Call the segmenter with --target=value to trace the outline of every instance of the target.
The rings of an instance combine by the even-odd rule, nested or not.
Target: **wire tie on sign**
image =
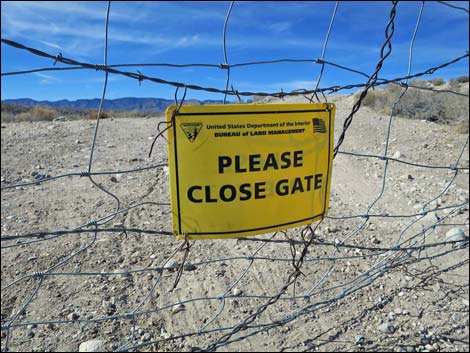
[[[406,88],[410,87],[409,86],[408,83],[404,82],[400,82],[400,86]]]
[[[138,75],[138,82],[140,87],[142,82],[143,81],[143,77],[142,73],[138,70],[137,69]]]
[[[281,89],[281,90],[279,94],[279,98],[282,100],[284,100],[284,97],[285,95],[282,88]]]
[[[315,59],[315,62],[319,64],[323,64],[326,62],[322,59],[320,58],[316,58],[318,59]]]
[[[226,298],[222,295],[223,296],[219,296],[218,295],[217,300],[222,301],[226,300],[224,299]]]
[[[55,60],[53,64],[55,66],[57,62],[62,60],[62,54],[60,51],[59,53],[55,58]]]
[[[1,328],[2,332],[4,330],[8,330],[10,328],[10,324],[1,324]]]
[[[253,256],[249,256],[248,255],[247,260],[252,261],[254,261],[254,257]]]
[[[220,69],[227,69],[227,71],[230,67],[230,65],[226,63],[220,63],[219,66]]]
[[[90,175],[90,173],[86,171],[82,171],[81,173],[80,171],[80,177],[89,177]]]
[[[369,220],[370,217],[369,214],[365,214],[361,216],[363,218],[367,220]]]

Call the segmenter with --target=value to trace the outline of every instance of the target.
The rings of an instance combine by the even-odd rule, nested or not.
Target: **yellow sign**
[[[325,216],[328,210],[333,154],[333,141],[335,106],[331,104],[310,104],[224,105],[182,106],[176,114],[174,105],[166,110],[166,120],[170,123],[168,156],[170,171],[171,201],[174,234],[180,239],[211,239],[230,238],[271,232],[310,223]]]

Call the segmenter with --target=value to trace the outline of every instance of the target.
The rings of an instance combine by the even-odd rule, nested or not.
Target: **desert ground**
[[[298,259],[303,248],[302,238],[312,236],[302,228],[241,239],[193,241],[187,253],[183,243],[171,235],[171,220],[166,139],[159,138],[150,159],[148,153],[163,115],[140,118],[105,119],[100,121],[92,171],[108,171],[112,173],[93,176],[94,185],[88,177],[77,175],[1,190],[1,237],[83,228],[87,232],[50,235],[31,238],[2,239],[1,270],[2,351],[98,351],[102,350],[165,351],[195,351],[209,349],[221,351],[385,351],[412,352],[469,351],[469,299],[468,134],[461,134],[450,125],[396,117],[391,121],[387,160],[376,157],[384,154],[390,117],[363,106],[355,116],[341,150],[370,157],[340,153],[334,162],[329,215],[318,227],[296,280],[282,293],[283,286],[295,270],[292,259]],[[1,187],[67,174],[87,171],[95,120],[70,121],[4,123],[1,129]],[[354,95],[328,97],[337,105],[335,133],[336,139],[354,102]],[[93,220],[102,220],[101,228],[126,228],[127,232],[113,231],[93,232]],[[115,172],[155,165],[159,167],[132,173]],[[124,211],[110,217],[116,210],[117,200],[102,188],[117,196]],[[155,233],[141,233],[131,229],[146,229]],[[265,305],[279,293],[279,297],[270,305]]]

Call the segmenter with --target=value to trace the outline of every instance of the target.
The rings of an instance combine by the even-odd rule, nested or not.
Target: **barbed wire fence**
[[[142,349],[169,349],[165,344],[179,344],[189,339],[192,351],[214,351],[270,333],[283,334],[279,330],[303,319],[314,320],[348,301],[353,304],[358,295],[389,275],[401,271],[420,280],[414,288],[432,282],[442,275],[468,265],[468,254],[450,266],[436,266],[438,258],[451,258],[468,248],[468,238],[442,241],[429,240],[442,227],[468,226],[468,197],[443,206],[436,201],[449,194],[459,175],[469,172],[469,167],[462,165],[464,153],[468,152],[468,134],[455,159],[448,165],[434,165],[388,156],[396,107],[409,89],[426,90],[436,93],[468,97],[468,94],[449,89],[438,89],[409,84],[408,80],[432,74],[462,60],[468,60],[468,51],[453,59],[420,72],[412,73],[413,48],[425,3],[421,5],[410,42],[407,72],[406,76],[389,79],[379,77],[383,64],[392,51],[397,1],[391,3],[389,20],[385,27],[385,37],[374,72],[370,74],[326,60],[329,39],[340,2],[336,1],[319,59],[282,59],[231,64],[228,59],[226,33],[232,11],[237,8],[231,1],[223,27],[223,64],[200,63],[184,64],[161,63],[145,64],[108,64],[108,28],[111,5],[109,1],[106,11],[103,64],[88,63],[45,52],[2,37],[4,44],[53,61],[53,66],[29,70],[1,73],[5,76],[47,71],[78,70],[95,70],[104,72],[103,88],[86,171],[67,173],[39,180],[2,185],[2,198],[14,198],[15,193],[38,185],[49,184],[64,178],[85,178],[105,196],[113,200],[114,210],[104,216],[96,217],[71,229],[31,231],[27,233],[2,234],[2,352],[27,343],[25,330],[39,326],[55,331],[71,333],[79,327],[81,332],[95,338],[104,335],[96,325],[117,325],[123,331],[129,329],[130,333],[117,336],[111,348],[116,351],[130,351]],[[175,106],[183,105],[187,91],[198,90],[221,94],[227,103],[227,97],[271,97],[283,99],[292,96],[303,96],[310,101],[328,100],[328,95],[351,89],[362,89],[359,97],[345,120],[335,148],[335,157],[378,161],[382,168],[380,192],[362,213],[341,215],[335,212],[321,221],[305,227],[254,238],[238,239],[236,244],[256,244],[255,250],[246,245],[248,254],[215,258],[188,263],[189,255],[203,256],[208,247],[192,242],[177,242],[170,231],[111,225],[117,217],[150,206],[166,209],[170,203],[137,200],[126,205],[118,195],[96,181],[95,176],[144,173],[167,168],[166,162],[126,170],[94,171],[95,151],[109,74],[124,76],[135,80],[140,84],[145,81],[175,87]],[[152,283],[132,292],[136,302],[117,314],[116,303],[108,303],[110,295],[106,293],[107,312],[104,316],[95,311],[79,315],[72,313],[65,319],[48,316],[44,319],[28,316],[28,310],[38,299],[40,293],[67,292],[54,281],[62,278],[65,284],[76,278],[85,278],[89,289],[102,283],[107,289],[113,278],[123,278],[125,286],[134,281],[134,277],[147,276]],[[103,234],[125,234],[124,244],[134,241],[131,235],[148,235],[166,241],[166,245],[175,249],[162,252],[160,264],[131,269],[82,271],[77,259],[90,259]],[[369,89],[390,84],[400,86],[401,92],[392,105],[388,118],[382,154],[362,153],[340,149]],[[302,89],[289,92],[246,92],[236,90],[230,82],[230,69],[238,67],[275,64],[283,62],[294,63],[307,62],[322,65],[314,90]],[[386,193],[389,169],[391,162],[428,171],[447,171],[453,175],[436,194],[426,194],[426,200],[417,212],[406,214],[374,211]],[[39,246],[54,247],[54,243],[71,236],[90,235],[55,264],[45,263],[31,271],[18,269],[15,279],[5,284],[4,256],[16,251],[26,253]],[[120,67],[209,67],[226,71],[226,88],[204,87],[184,82],[176,82],[120,69]],[[356,322],[368,312],[382,308],[398,294],[392,291],[355,318],[338,323],[338,330],[328,339],[320,338],[324,333],[310,340],[291,343],[295,349],[317,349],[327,341],[336,339],[349,324]],[[369,240],[363,233],[371,228],[373,219],[398,222],[400,230],[388,244]],[[321,87],[321,79],[329,66],[355,73],[367,81],[341,86]],[[220,282],[213,292],[195,288],[182,297],[182,289],[195,268]],[[256,281],[259,276],[266,279],[273,268],[285,274],[285,278],[272,278],[273,289],[248,292],[238,290],[243,282]],[[191,307],[194,311],[192,325],[172,325],[172,318]],[[159,319],[160,336],[144,335],[142,321]],[[163,137],[169,126],[161,131],[159,124],[154,142]],[[442,5],[468,13],[467,9],[440,1]],[[357,272],[345,277],[345,268],[356,268]],[[336,237],[333,242],[324,239],[325,231]],[[183,98],[178,100],[178,88],[184,89]],[[445,214],[429,222],[429,215]],[[58,270],[74,265],[76,270]],[[419,264],[430,264],[425,269],[418,268]],[[182,260],[176,264],[172,261],[179,256]],[[29,290],[18,290],[20,284]],[[358,221],[350,227],[343,225]],[[66,67],[55,67],[58,62]]]

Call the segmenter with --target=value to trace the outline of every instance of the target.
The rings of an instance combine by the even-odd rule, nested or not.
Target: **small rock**
[[[371,242],[374,244],[380,244],[381,242],[378,238],[374,237],[371,239]]]
[[[396,315],[394,312],[389,312],[388,315],[388,319],[392,321],[393,320],[395,319]]]
[[[151,337],[150,333],[146,333],[142,336],[141,340],[142,342],[146,342],[150,341]]]
[[[184,265],[184,270],[187,271],[193,271],[197,269],[197,267],[190,262],[188,260]]]
[[[106,350],[106,345],[105,341],[101,340],[90,340],[85,342],[84,342],[79,345],[79,352],[102,352]]]
[[[70,313],[67,317],[70,320],[76,320],[81,316],[77,313],[75,312]]]
[[[185,306],[182,304],[178,304],[174,306],[173,306],[172,310],[172,314],[176,314],[180,312],[185,310]]]
[[[29,330],[27,333],[27,337],[29,338],[33,338],[35,335],[33,331]]]
[[[113,175],[110,179],[111,182],[117,183],[118,181],[118,179],[114,176]]]
[[[365,340],[364,336],[358,335],[356,335],[355,338],[355,343],[356,345],[360,345],[364,343],[365,341]]]
[[[241,289],[237,288],[233,288],[232,290],[232,294],[235,296],[239,296],[244,292]]]
[[[389,334],[393,334],[395,332],[395,328],[391,322],[387,322],[378,326],[378,330],[385,333]]]
[[[400,151],[396,151],[393,155],[393,158],[396,159],[400,159],[402,157],[402,153]]]
[[[456,227],[449,230],[446,234],[446,239],[449,241],[464,241],[468,240],[468,237],[466,236],[464,231],[460,228],[458,228]]]
[[[179,266],[179,264],[177,260],[171,259],[164,264],[163,268],[166,269],[177,269]]]
[[[434,347],[430,344],[426,344],[428,345],[425,345],[425,349],[430,352],[434,352],[435,351]]]

